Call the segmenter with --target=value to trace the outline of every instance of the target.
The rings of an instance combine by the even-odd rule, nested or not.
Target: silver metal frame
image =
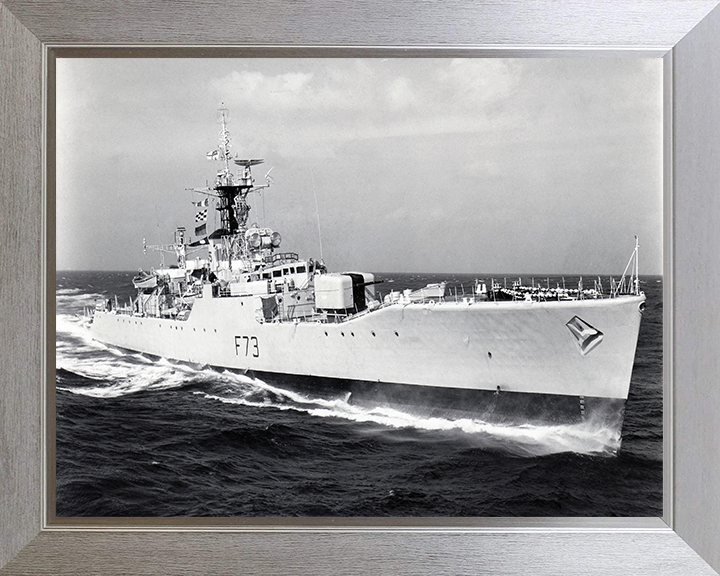
[[[165,25],[183,3],[94,1],[34,5],[33,0],[0,0],[0,183],[5,210],[0,215],[0,319],[1,362],[0,387],[0,553],[0,574],[174,573],[271,573],[328,574],[346,573],[661,574],[713,574],[720,566],[720,460],[716,444],[720,430],[719,343],[716,333],[720,308],[711,297],[720,277],[715,247],[720,245],[720,233],[711,218],[720,208],[716,195],[720,174],[716,160],[720,142],[720,83],[720,11],[717,0],[607,1],[536,2],[463,0],[447,10],[434,3],[394,3],[393,16],[380,0],[364,11],[349,2],[323,13],[321,1],[310,2],[303,13],[292,13],[280,3],[233,0],[188,8],[194,18],[172,30]],[[310,51],[325,43],[324,55],[346,55],[349,46],[366,45],[357,52],[389,50],[416,55],[510,55],[523,57],[597,55],[664,56],[665,79],[665,273],[665,491],[663,519],[355,519],[255,521],[241,525],[231,519],[176,521],[156,519],[139,527],[117,522],[58,524],[47,513],[45,470],[54,463],[54,446],[47,444],[44,411],[55,411],[42,383],[51,378],[44,360],[54,356],[52,306],[53,285],[43,290],[46,272],[54,270],[54,252],[44,253],[46,231],[52,244],[54,197],[45,195],[44,154],[45,67],[50,46],[134,43],[237,42],[237,20],[216,18],[234,10],[261,16],[246,41],[257,55]]]

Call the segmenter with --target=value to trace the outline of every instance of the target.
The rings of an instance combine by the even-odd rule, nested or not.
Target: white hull
[[[258,322],[253,296],[212,298],[208,289],[203,297],[197,299],[187,320],[134,316],[114,312],[96,311],[92,326],[93,337],[108,344],[170,359],[233,369],[284,374],[404,384],[429,387],[627,399],[641,317],[640,306],[645,299],[642,295],[604,299],[546,302],[460,302],[393,304],[340,323],[305,322]],[[599,331],[603,335],[583,352],[579,342],[589,334],[595,337]],[[585,332],[567,326],[577,316]]]

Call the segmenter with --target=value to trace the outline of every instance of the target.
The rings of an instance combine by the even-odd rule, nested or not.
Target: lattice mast
[[[247,195],[251,192],[267,187],[269,184],[256,188],[249,167],[263,163],[264,159],[246,159],[232,158],[230,150],[231,146],[228,128],[228,111],[222,104],[219,112],[222,126],[220,134],[220,148],[208,154],[208,158],[221,160],[225,167],[217,173],[216,183],[213,189],[216,193],[218,198],[217,210],[220,211],[222,235],[233,235],[244,233],[247,229],[247,224],[250,207],[247,201]],[[231,172],[231,162],[243,168],[241,177],[235,177]]]

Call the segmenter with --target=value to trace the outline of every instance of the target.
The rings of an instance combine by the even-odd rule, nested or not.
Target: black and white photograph
[[[659,58],[57,58],[55,84],[56,204],[55,499],[57,518],[229,517],[658,517],[663,513],[663,63]]]

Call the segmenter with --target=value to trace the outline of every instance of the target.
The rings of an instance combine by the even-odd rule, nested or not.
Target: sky
[[[160,265],[159,252],[143,253],[143,244],[171,244],[176,226],[194,227],[194,202],[205,198],[187,189],[211,185],[220,164],[205,158],[219,143],[218,109],[222,101],[230,112],[231,152],[266,161],[252,170],[258,186],[271,169],[271,187],[251,196],[250,221],[280,232],[283,251],[293,251],[305,258],[323,259],[331,271],[540,274],[621,274],[639,235],[641,274],[662,274],[662,60],[637,58],[299,59],[61,59],[57,60],[56,105],[56,261],[58,270],[136,270]],[[219,222],[211,209],[208,228]]]

